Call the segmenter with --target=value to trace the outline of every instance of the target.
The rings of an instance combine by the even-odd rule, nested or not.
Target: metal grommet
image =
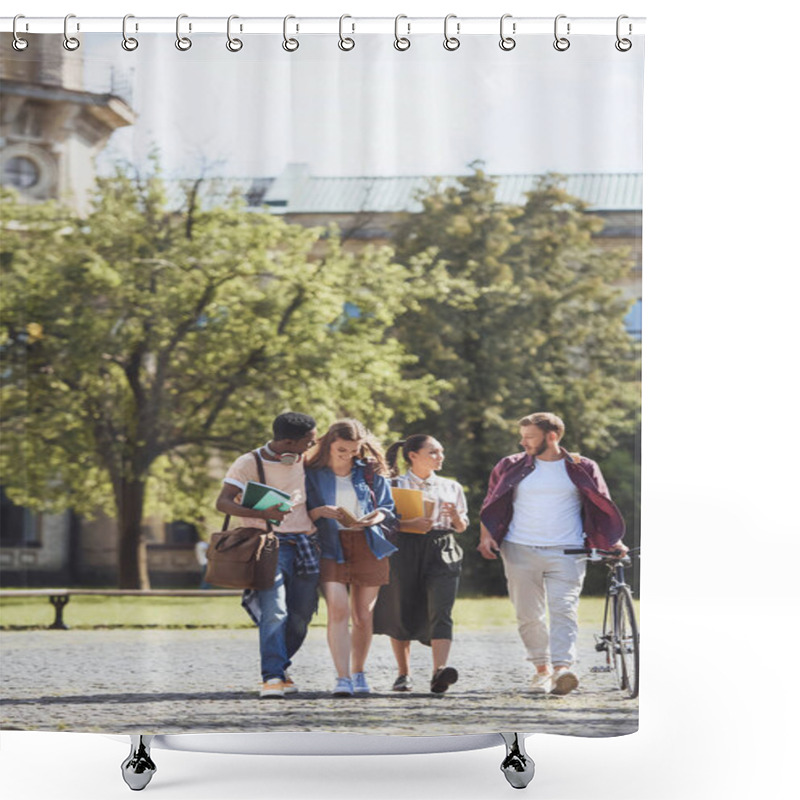
[[[241,39],[237,38],[232,38],[231,33],[231,21],[240,18],[236,15],[232,15],[228,17],[227,24],[227,35],[226,48],[231,52],[239,52],[243,47],[243,43]],[[242,30],[242,26],[240,24],[240,31]]]
[[[516,40],[510,36],[506,36],[504,30],[505,20],[513,18],[511,14],[503,14],[500,20],[500,38],[499,47],[505,51],[510,51],[514,49],[516,45]],[[516,34],[516,23],[512,23],[512,33]]]
[[[12,30],[13,36],[12,45],[15,50],[20,52],[25,50],[29,44],[28,40],[20,37],[17,31],[17,26],[18,20],[26,18],[24,15],[19,14],[13,17]],[[26,24],[26,31],[27,29],[27,22]]]
[[[139,44],[138,40],[136,38],[127,36],[127,21],[134,18],[133,14],[128,14],[123,17],[122,28],[122,40],[121,45],[124,50],[131,52],[137,49]],[[138,24],[135,25],[137,32],[138,30]]]
[[[628,52],[632,47],[632,43],[630,39],[626,38],[621,38],[620,33],[620,24],[623,19],[629,19],[628,15],[620,15],[616,21],[616,37],[615,48],[621,52]],[[632,25],[628,22],[628,34],[632,34]]]
[[[560,52],[563,52],[569,49],[571,43],[568,39],[559,35],[559,20],[568,18],[564,14],[560,14],[555,17],[554,26],[554,34],[555,40],[553,45],[556,50]],[[566,29],[567,36],[570,32],[570,24],[568,21]]]
[[[295,52],[299,47],[299,41],[295,38],[289,38],[287,34],[288,28],[288,21],[291,19],[296,19],[296,17],[292,15],[288,15],[284,18],[283,29],[283,38],[284,40],[282,44],[283,49],[288,52]],[[299,32],[299,24],[296,28]]]
[[[409,49],[411,45],[411,40],[407,38],[410,33],[410,23],[406,22],[407,28],[407,37],[400,37],[399,32],[399,21],[402,19],[407,19],[407,15],[398,15],[395,19],[395,27],[394,25],[395,37],[394,46],[397,51],[405,51]]]
[[[346,51],[354,50],[355,42],[353,38],[343,36],[343,23],[345,19],[352,19],[351,15],[345,14],[339,18],[339,39],[338,46],[341,50]],[[353,34],[355,31],[355,24],[351,23]]]
[[[70,19],[76,18],[76,14],[67,14],[64,19],[64,33],[63,48],[71,52],[77,50],[80,46],[80,40],[77,38],[69,35],[68,28],[68,23]],[[76,24],[76,30],[80,30],[79,24]]]
[[[180,23],[182,19],[188,18],[188,14],[179,14],[176,19],[176,40],[175,45],[178,50],[182,51],[186,51],[190,49],[192,45],[191,39],[182,35],[180,31]],[[189,30],[191,33],[191,23],[189,23]]]
[[[443,47],[449,51],[456,51],[460,46],[460,40],[455,36],[449,36],[448,28],[450,19],[457,19],[456,14],[449,14],[445,17],[444,24],[444,38]],[[456,34],[460,34],[460,23],[456,22]]]

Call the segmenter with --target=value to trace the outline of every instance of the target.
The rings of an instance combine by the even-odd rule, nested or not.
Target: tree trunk
[[[119,536],[118,555],[118,583],[120,589],[149,589],[150,585],[147,564],[146,546],[142,536],[142,521],[144,506],[145,484],[143,480],[123,480],[117,491],[117,511]]]

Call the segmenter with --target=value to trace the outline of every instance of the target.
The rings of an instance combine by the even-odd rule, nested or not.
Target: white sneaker
[[[284,681],[284,694],[287,695],[299,693],[299,689],[288,673],[286,671]]]
[[[547,672],[536,672],[531,680],[529,688],[532,693],[541,694],[548,694],[551,690],[551,675]]]
[[[568,669],[556,670],[552,677],[552,683],[551,694],[561,696],[569,693],[578,687],[579,681],[576,675]]]

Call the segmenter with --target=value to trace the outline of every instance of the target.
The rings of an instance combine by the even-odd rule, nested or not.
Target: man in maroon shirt
[[[481,511],[481,537],[478,550],[485,559],[502,558],[510,597],[515,608],[520,635],[536,671],[530,686],[532,692],[565,695],[578,686],[578,678],[571,669],[577,656],[578,603],[585,573],[585,558],[563,551],[586,546],[618,551],[621,556],[628,550],[621,541],[625,528],[621,514],[611,499],[598,465],[589,459],[567,452],[559,443],[564,433],[564,422],[553,413],[539,412],[519,420],[522,452],[503,458],[493,469]],[[547,611],[551,619],[548,631]]]

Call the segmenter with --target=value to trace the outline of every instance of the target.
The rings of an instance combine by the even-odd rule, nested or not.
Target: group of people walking
[[[335,421],[321,437],[312,416],[290,411],[274,419],[272,439],[257,450],[240,456],[229,468],[215,506],[221,512],[241,519],[238,524],[273,529],[280,543],[275,584],[270,590],[246,591],[242,602],[258,625],[262,675],[261,698],[284,697],[299,691],[287,669],[301,646],[317,606],[318,586],[327,606],[327,640],[336,674],[332,695],[344,697],[370,694],[366,663],[374,633],[389,635],[398,670],[392,691],[411,691],[410,646],[413,640],[430,646],[433,661],[429,690],[440,695],[458,680],[458,672],[449,662],[453,631],[452,612],[458,589],[463,553],[455,538],[469,525],[464,489],[455,481],[437,476],[445,458],[442,445],[431,435],[417,434],[391,445],[385,453],[376,438],[356,419]],[[582,562],[556,551],[583,544],[585,535],[596,546],[626,551],[620,540],[625,528],[595,462],[569,454],[558,445],[564,426],[554,414],[539,414],[520,421],[524,452],[503,459],[493,470],[481,514],[481,555],[489,560],[501,555],[523,642],[536,669],[530,690],[564,694],[578,686],[574,672],[578,598],[583,580]],[[291,510],[247,508],[240,503],[247,481],[259,481],[258,458],[268,484],[292,496]],[[423,515],[399,518],[391,489],[418,489],[424,498]],[[549,603],[550,633],[544,618]],[[407,470],[400,474],[401,457]]]

